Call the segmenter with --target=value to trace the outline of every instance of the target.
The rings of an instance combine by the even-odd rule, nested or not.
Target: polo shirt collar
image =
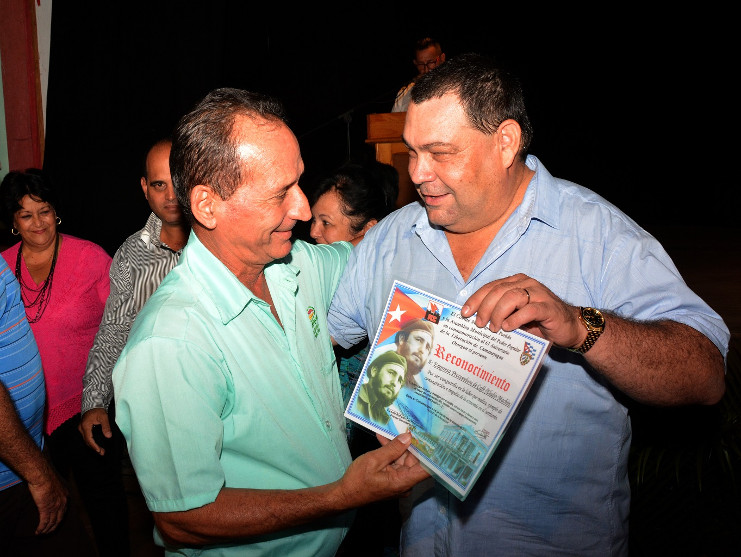
[[[269,304],[256,296],[238,280],[236,276],[202,244],[192,229],[183,254],[183,261],[201,285],[219,313],[222,323],[226,324],[237,316],[251,303],[263,306],[269,311]],[[269,285],[276,288],[271,289],[275,304],[279,303],[278,298],[285,294],[295,295],[298,287],[297,276],[300,270],[290,263],[291,258],[290,254],[284,259],[275,261],[265,266],[265,275]]]

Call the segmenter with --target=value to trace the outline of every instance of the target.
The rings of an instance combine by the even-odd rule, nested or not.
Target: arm
[[[131,280],[131,276],[122,247],[117,251],[110,269],[110,293],[106,301],[102,321],[89,354],[85,374],[83,378],[82,415],[78,428],[86,444],[101,455],[105,453],[104,449],[93,440],[92,427],[100,424],[103,435],[107,438],[113,437],[106,409],[109,405],[113,396],[112,370],[126,343],[131,326],[138,310]]]
[[[405,433],[378,449],[362,455],[352,463],[342,478],[333,483],[312,488],[293,490],[262,490],[223,488],[213,503],[183,512],[153,513],[158,530],[168,540],[176,545],[200,545],[225,542],[274,532],[305,524],[324,517],[338,514],[369,503],[405,495],[414,485],[430,476],[407,450],[412,434]]]
[[[583,356],[590,365],[618,388],[639,402],[660,405],[689,404],[715,404],[723,395],[725,388],[725,372],[723,355],[711,340],[690,326],[669,320],[646,322],[632,321],[604,311],[606,318],[605,331],[590,350]],[[579,308],[565,303],[542,284],[523,274],[519,274],[489,283],[468,298],[461,315],[467,317],[477,313],[476,325],[482,327],[488,323],[491,330],[522,328],[565,348],[580,346],[588,333],[578,318]]]
[[[33,440],[28,434],[17,414],[5,385],[0,382],[0,459],[26,481],[39,513],[39,522],[35,534],[46,534],[56,529],[65,514],[67,499],[67,491],[60,481],[51,465]]]
[[[389,447],[350,463],[339,403],[329,403],[327,418],[335,421],[332,436],[314,435],[318,431],[304,401],[304,386],[287,380],[292,371],[273,368],[270,374],[251,374],[256,390],[251,394],[242,381],[238,390],[248,403],[240,406],[231,395],[236,390],[220,359],[202,348],[146,334],[146,341],[138,342],[137,328],[113,371],[118,423],[129,445],[133,464],[160,533],[174,545],[198,545],[223,542],[283,530],[345,511],[370,501],[393,497],[407,492],[414,484],[430,476],[413,458],[402,458],[411,440],[408,434]],[[306,462],[296,462],[306,451],[306,439],[301,431],[326,444],[327,452],[306,455]],[[260,398],[259,393],[274,384],[281,384],[274,404]],[[325,401],[327,390],[318,376],[314,386]],[[165,310],[157,314],[162,322],[171,319]],[[227,451],[234,456],[227,464],[221,458]],[[141,365],[159,358],[163,364]],[[224,408],[229,406],[230,418],[223,418]],[[142,324],[150,316],[145,307]],[[278,411],[285,419],[273,419]],[[235,467],[240,457],[244,466]],[[259,459],[264,465],[250,464]],[[328,378],[327,386],[336,383]]]

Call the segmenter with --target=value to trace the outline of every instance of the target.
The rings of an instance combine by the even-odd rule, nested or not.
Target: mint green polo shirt
[[[298,489],[331,483],[342,476],[351,461],[346,439],[341,388],[326,320],[329,304],[352,248],[351,244],[311,245],[297,239],[289,256],[265,267],[265,275],[283,328],[272,315],[268,304],[254,296],[192,233],[178,263],[141,310],[113,372],[117,422],[127,440],[130,457],[149,509],[155,512],[183,511],[212,503],[223,486],[259,489]],[[178,555],[334,555],[351,521],[350,513],[239,545],[215,546],[204,550],[179,549]]]

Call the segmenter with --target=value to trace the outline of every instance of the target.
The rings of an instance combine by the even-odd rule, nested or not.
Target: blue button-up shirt
[[[330,308],[329,325],[332,336],[345,347],[366,336],[373,338],[381,319],[393,281],[397,279],[462,305],[471,294],[490,281],[523,272],[544,284],[567,303],[610,310],[616,314],[641,320],[670,319],[702,331],[725,355],[730,334],[721,317],[687,287],[673,263],[659,243],[620,210],[590,190],[551,176],[536,157],[528,156],[527,165],[536,171],[521,203],[486,250],[468,280],[462,279],[443,231],[430,226],[424,208],[416,203],[404,206],[372,228],[354,250]],[[631,433],[628,411],[614,387],[590,368],[582,356],[553,346],[529,394],[469,497],[462,503],[441,486],[417,500],[401,534],[404,556],[517,555],[627,555],[628,516],[631,496],[627,470]]]

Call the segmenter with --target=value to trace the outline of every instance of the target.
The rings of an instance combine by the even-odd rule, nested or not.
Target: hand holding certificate
[[[538,371],[552,343],[519,329],[494,333],[485,328],[476,327],[472,318],[463,318],[458,305],[396,281],[389,296],[385,313],[362,372],[345,413],[346,417],[388,438],[408,430],[415,436],[411,450],[431,473],[461,500],[465,499],[499,443]]]

